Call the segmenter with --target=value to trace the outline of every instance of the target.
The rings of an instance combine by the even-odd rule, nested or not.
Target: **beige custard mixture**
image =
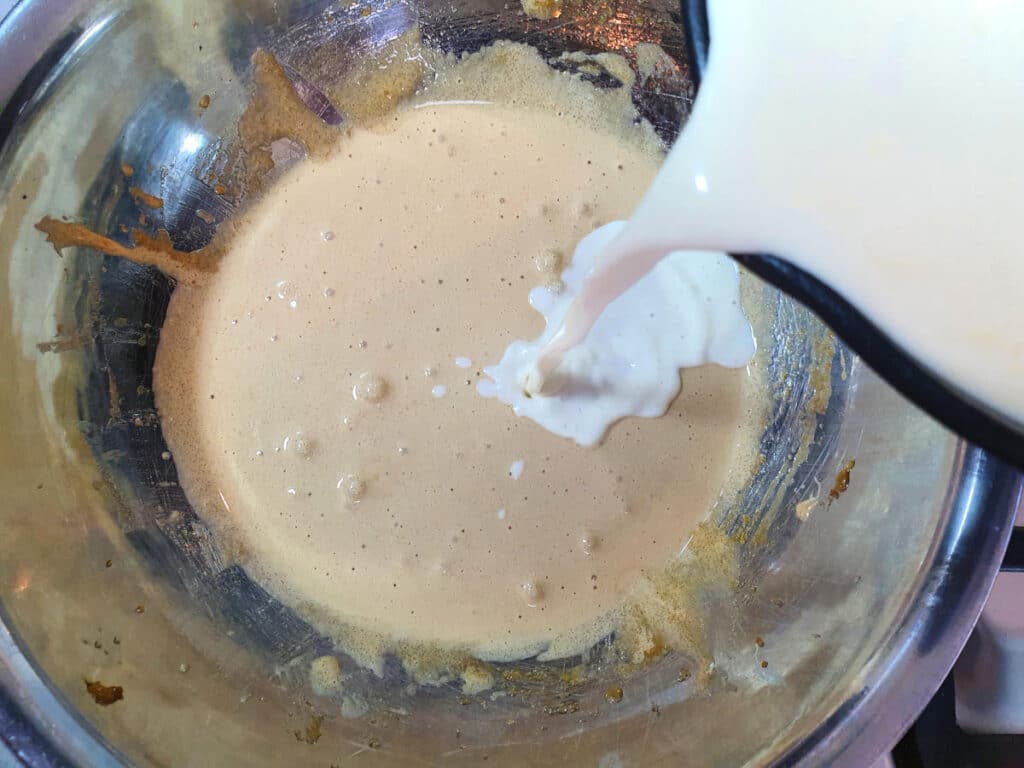
[[[678,559],[692,533],[724,493],[749,477],[763,413],[757,386],[747,372],[709,366],[682,371],[682,393],[662,419],[624,419],[598,447],[582,448],[476,393],[483,366],[495,363],[511,340],[537,337],[544,323],[526,301],[529,290],[542,283],[552,291],[578,240],[603,222],[627,218],[659,168],[664,150],[647,124],[634,121],[628,85],[609,94],[545,65],[531,49],[503,44],[456,64],[438,83],[372,126],[350,128],[327,158],[296,165],[251,210],[215,273],[177,285],[161,335],[154,385],[164,431],[189,496],[255,578],[299,610],[386,640],[383,644],[429,644],[493,660],[578,653],[615,627],[620,607],[637,588]]]

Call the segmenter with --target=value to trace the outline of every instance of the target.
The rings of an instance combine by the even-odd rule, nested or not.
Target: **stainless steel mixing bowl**
[[[332,641],[252,581],[224,551],[178,487],[151,398],[151,366],[173,282],[156,271],[79,247],[57,255],[33,226],[44,216],[65,216],[119,240],[139,219],[121,165],[134,167],[133,183],[161,194],[164,208],[146,213],[182,250],[202,246],[213,234],[209,218],[228,219],[243,202],[213,189],[250,91],[250,56],[258,46],[274,51],[306,100],[327,120],[343,119],[324,98],[323,66],[344,72],[414,25],[433,47],[459,54],[505,38],[532,43],[559,68],[562,50],[615,51],[631,57],[638,42],[656,42],[681,64],[670,77],[640,78],[632,98],[667,140],[677,132],[691,100],[677,7],[657,0],[567,1],[559,18],[538,22],[503,0],[371,0],[350,5],[302,0],[224,0],[220,2],[24,0],[0,23],[0,350],[6,371],[0,382],[0,619],[0,738],[29,764],[264,765],[425,765],[452,764],[637,766],[864,765],[893,742],[945,675],[981,608],[1003,551],[1021,492],[1020,478],[1003,465],[953,437],[885,386],[802,308],[764,286],[763,300],[774,316],[773,332],[761,339],[773,409],[760,446],[765,457],[738,504],[720,504],[713,519],[735,542],[739,568],[734,584],[705,584],[696,592],[712,666],[680,682],[687,659],[672,651],[628,673],[592,660],[592,680],[567,692],[549,684],[569,663],[522,662],[502,667],[496,695],[465,696],[454,682],[416,690],[397,660],[380,679],[345,660],[345,700],[316,699],[305,681],[310,657],[335,650]],[[123,699],[103,707],[89,692],[86,681],[122,685]],[[851,458],[857,461],[846,493],[825,504],[837,474]],[[589,67],[580,74],[605,88],[625,87],[614,75]],[[604,690],[621,685],[622,700],[609,703]],[[196,108],[202,94],[214,94],[208,108]],[[808,518],[804,500],[822,497]]]

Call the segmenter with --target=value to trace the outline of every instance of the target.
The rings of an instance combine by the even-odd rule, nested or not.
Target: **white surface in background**
[[[958,724],[966,731],[993,734],[1024,734],[1024,599],[1024,573],[1007,572],[999,574],[979,621],[954,667],[956,714]],[[1016,526],[1024,526],[1024,504],[1016,516]]]
[[[957,723],[966,731],[993,734],[1024,734],[1024,601],[1020,598],[1024,590],[1024,573],[1007,572],[999,575],[979,621],[954,667]]]

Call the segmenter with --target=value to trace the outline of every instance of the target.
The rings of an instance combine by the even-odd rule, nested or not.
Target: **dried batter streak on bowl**
[[[842,467],[836,475],[833,486],[829,492],[830,502],[838,499],[849,487],[851,473],[855,466],[856,461],[851,459]]]
[[[252,71],[255,89],[253,98],[240,119],[238,127],[240,151],[244,157],[246,185],[259,185],[262,179],[274,166],[271,145],[279,139],[289,139],[300,142],[310,157],[323,157],[336,145],[343,131],[326,123],[310,110],[300,97],[282,65],[270,52],[260,49],[252,55]]]
[[[179,251],[172,244],[168,233],[162,229],[152,236],[140,230],[132,230],[133,247],[129,247],[101,235],[78,223],[63,221],[46,216],[35,225],[36,229],[44,233],[56,252],[61,255],[64,248],[73,247],[92,248],[109,255],[123,258],[142,265],[153,266],[176,279],[195,280],[199,273],[213,271],[216,267],[216,249],[208,248],[190,252]]]
[[[311,715],[308,723],[302,730],[295,730],[293,734],[297,740],[310,745],[316,744],[320,739],[322,734],[321,725],[324,717],[316,715]]]
[[[132,186],[128,189],[130,194],[137,204],[140,204],[152,209],[161,209],[165,206],[163,199],[155,195],[146,192],[137,186]]]

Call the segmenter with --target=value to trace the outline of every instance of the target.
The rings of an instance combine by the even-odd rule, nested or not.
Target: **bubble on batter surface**
[[[388,382],[381,376],[371,372],[363,372],[359,376],[353,388],[352,393],[355,400],[363,401],[371,403],[380,403],[385,397],[388,390]]]
[[[366,481],[359,475],[354,473],[346,473],[341,476],[337,483],[337,487],[341,492],[347,504],[351,506],[357,505],[364,499],[367,489]]]

